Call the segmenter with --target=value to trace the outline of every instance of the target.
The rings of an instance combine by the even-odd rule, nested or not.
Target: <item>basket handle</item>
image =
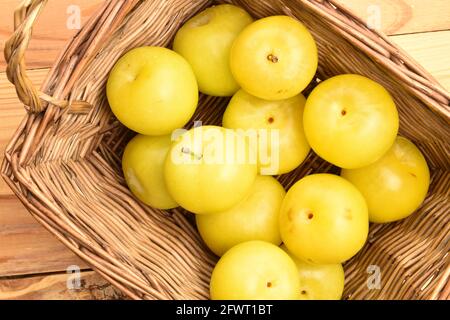
[[[7,78],[15,87],[18,96],[27,111],[31,113],[39,113],[45,110],[48,103],[58,106],[61,108],[70,107],[70,112],[77,113],[86,113],[92,107],[89,103],[82,101],[71,101],[59,100],[37,90],[33,85],[26,73],[26,67],[24,59],[25,52],[31,39],[33,26],[41,11],[47,2],[47,0],[24,0],[14,12],[14,31],[12,35],[5,44],[4,52],[5,60],[7,64],[6,71]]]

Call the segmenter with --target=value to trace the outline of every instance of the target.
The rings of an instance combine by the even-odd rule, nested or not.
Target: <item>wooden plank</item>
[[[379,19],[380,30],[389,35],[423,32],[443,30],[450,29],[450,1],[446,0],[347,0],[335,0],[350,9],[363,19],[373,25],[374,19]]]
[[[25,114],[25,110],[17,97],[15,89],[12,84],[8,81],[4,72],[0,72],[0,108],[1,112],[0,131],[0,163],[3,162],[5,148],[10,139],[19,125]],[[35,70],[29,70],[28,74],[32,82],[35,86],[39,87],[48,72],[48,69],[39,69]],[[3,179],[0,178],[0,196],[13,195],[10,189],[6,184]]]
[[[45,275],[22,278],[0,278],[0,300],[93,300],[101,300],[122,299],[126,298],[122,292],[115,288],[93,271],[80,272],[80,287],[76,289],[68,289],[68,283],[73,284],[72,276],[68,274],[59,274]]]
[[[65,271],[70,265],[77,265],[82,269],[90,268],[79,258],[68,249],[36,221],[28,212],[25,208],[14,196],[9,197],[0,197],[0,277],[9,276]]]
[[[391,39],[403,49],[426,69],[450,92],[450,30],[443,31],[396,36],[392,36]],[[450,18],[450,11],[448,15]]]
[[[387,0],[335,0],[352,10],[360,17],[372,21],[379,13],[381,30],[389,35],[450,29],[450,0],[399,0],[395,1]],[[34,28],[33,37],[26,55],[26,62],[29,69],[48,67],[52,65],[57,55],[67,41],[76,31],[68,28],[67,23],[71,24],[74,6],[80,7],[81,23],[85,22],[95,11],[104,0],[50,0],[44,9]],[[19,5],[19,0],[0,0],[3,10],[0,11],[0,47],[3,52],[4,43],[13,31],[13,10]],[[5,63],[3,55],[0,55],[0,71],[5,71]]]

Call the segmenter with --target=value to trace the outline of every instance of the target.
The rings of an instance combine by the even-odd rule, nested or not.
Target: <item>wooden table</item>
[[[0,178],[0,299],[112,299],[123,298],[122,293],[115,289],[60,243],[33,219],[15,197],[4,182]],[[364,18],[372,22],[379,17],[380,28],[437,78],[450,91],[450,1],[446,0],[338,0]],[[50,0],[40,18],[34,31],[33,38],[26,56],[30,76],[35,85],[40,85],[58,53],[70,36],[74,33],[77,22],[77,11],[80,10],[82,24],[94,12],[102,0]],[[24,108],[18,100],[14,89],[5,76],[5,62],[2,54],[0,61],[0,161],[3,160],[4,148],[24,115]],[[0,0],[0,45],[2,49],[13,28],[13,10],[19,4],[19,0]],[[76,290],[67,290],[67,267],[75,264],[81,268],[81,288]]]

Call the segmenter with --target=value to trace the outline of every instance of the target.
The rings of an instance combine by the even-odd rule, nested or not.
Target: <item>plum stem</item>
[[[272,54],[269,54],[267,57],[268,60],[274,63],[277,63],[279,61],[278,57]]]
[[[183,147],[181,150],[182,153],[190,155],[195,158],[195,159],[200,160],[203,158],[203,155],[196,154],[196,153],[192,151],[188,148],[187,147]]]

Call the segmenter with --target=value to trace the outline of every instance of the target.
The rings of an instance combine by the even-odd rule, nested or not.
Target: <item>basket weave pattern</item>
[[[32,26],[46,1],[26,0],[15,14],[15,32],[5,47],[5,57],[8,62],[7,74],[28,112],[8,146],[1,172],[5,180],[35,218],[68,247],[86,261],[100,274],[133,299],[208,299],[209,277],[217,258],[206,249],[198,235],[190,214],[180,209],[165,211],[156,210],[139,203],[126,188],[120,165],[122,150],[132,134],[114,119],[105,97],[105,83],[109,72],[119,57],[132,48],[145,45],[169,46],[178,28],[189,18],[215,1],[205,0],[156,0],[150,1],[128,0],[107,1],[68,44],[57,60],[40,90],[34,89],[25,72],[24,54],[31,36]],[[226,2],[240,5],[256,18],[278,14],[286,14],[297,18],[310,29],[318,44],[320,59],[317,79],[325,79],[341,73],[357,73],[367,76],[380,83],[392,94],[397,104],[401,120],[400,134],[410,139],[420,147],[430,166],[432,177],[429,195],[420,209],[406,220],[390,224],[371,226],[368,242],[361,252],[345,265],[346,279],[345,298],[360,299],[448,299],[450,292],[449,242],[450,148],[450,95],[425,71],[383,35],[366,27],[364,22],[331,0],[231,0]],[[220,124],[228,99],[201,96],[199,107],[193,119],[200,120],[205,124]],[[311,153],[299,169],[279,178],[286,188],[305,175],[320,172],[337,172],[335,168]],[[381,290],[369,290],[367,286],[367,267],[377,264],[381,271]]]

